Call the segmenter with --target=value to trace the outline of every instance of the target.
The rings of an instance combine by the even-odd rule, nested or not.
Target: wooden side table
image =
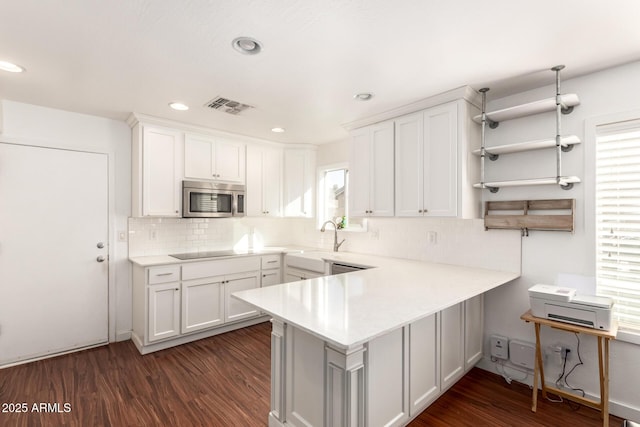
[[[538,385],[538,372],[541,383],[541,390],[543,398],[547,398],[547,393],[550,392],[559,396],[601,411],[601,415],[604,427],[609,427],[609,392],[608,388],[609,378],[609,346],[610,340],[616,338],[618,326],[615,322],[610,331],[604,331],[570,324],[533,316],[530,309],[520,317],[523,321],[534,323],[535,327],[536,341],[536,359],[534,371],[534,377],[532,401],[532,411],[536,412],[537,405]],[[540,340],[540,326],[543,325],[570,332],[592,335],[596,336],[598,341],[598,350],[600,385],[600,401],[595,400],[572,394],[552,386],[547,386],[545,382],[542,352]]]

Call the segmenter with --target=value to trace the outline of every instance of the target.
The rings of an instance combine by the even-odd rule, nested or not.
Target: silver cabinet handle
[[[102,242],[98,242],[96,246],[98,246],[96,247],[100,249],[104,248],[104,243]]]
[[[157,276],[169,276],[175,274],[171,272],[166,272],[168,273],[161,273],[155,275]]]
[[[272,261],[267,261],[267,263],[275,263],[278,261],[276,260],[270,260]]]
[[[105,261],[105,257],[103,256],[98,256],[96,259],[97,262],[103,262]]]

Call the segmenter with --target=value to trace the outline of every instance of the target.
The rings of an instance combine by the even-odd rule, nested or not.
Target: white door
[[[108,205],[108,155],[92,153],[0,143],[0,365],[108,342]],[[98,262],[98,257],[104,257],[104,262]]]

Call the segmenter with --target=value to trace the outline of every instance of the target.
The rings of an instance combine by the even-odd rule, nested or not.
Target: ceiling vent
[[[218,96],[204,105],[209,108],[227,113],[233,115],[237,115],[243,111],[253,107],[249,105],[245,104],[222,97]]]

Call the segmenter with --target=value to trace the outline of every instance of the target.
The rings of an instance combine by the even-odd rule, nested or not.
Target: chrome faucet
[[[337,229],[338,229],[337,225],[334,221],[330,220],[327,220],[322,226],[320,230],[321,232],[325,232],[327,223],[328,224],[332,224],[334,228],[334,239],[333,250],[334,252],[338,252],[340,246],[344,243],[345,239],[338,243]]]

